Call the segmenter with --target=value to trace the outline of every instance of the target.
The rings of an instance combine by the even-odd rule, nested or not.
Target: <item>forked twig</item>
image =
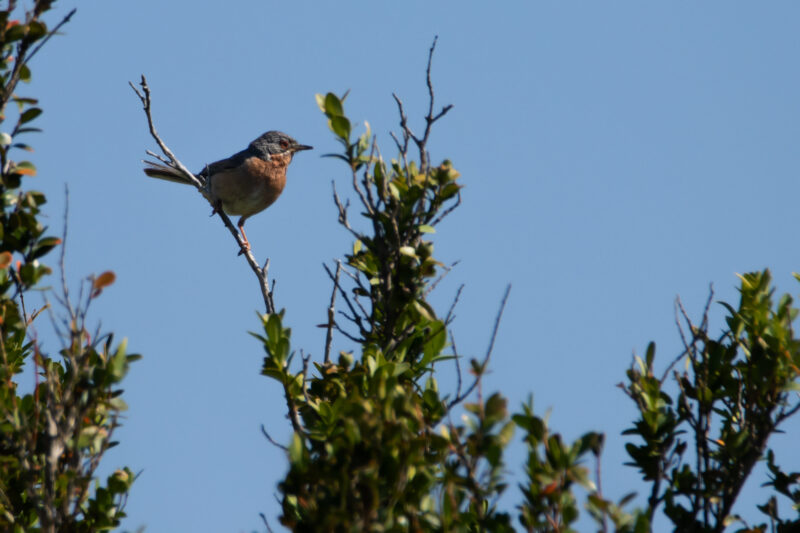
[[[488,349],[480,365],[480,370],[473,382],[464,393],[456,396],[447,406],[448,410],[455,406],[469,396],[474,389],[480,384],[483,375],[488,365],[496,339],[497,334],[502,317],[511,289],[510,283],[507,287],[503,297],[496,317],[492,333]]]
[[[267,276],[269,261],[267,261],[264,268],[260,267],[251,250],[245,243],[238,229],[222,209],[217,209],[207,193],[205,183],[185,167],[163,141],[157,131],[151,114],[151,91],[143,74],[140,82],[141,92],[131,81],[129,84],[142,103],[147,120],[150,133],[166,158],[147,152],[157,158],[165,164],[177,171],[199,190],[201,194],[211,204],[215,211],[238,244],[240,251],[258,279],[267,314],[276,312]]]

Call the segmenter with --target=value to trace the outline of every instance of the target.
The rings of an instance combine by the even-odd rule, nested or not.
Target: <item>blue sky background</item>
[[[232,154],[268,129],[281,129],[316,150],[299,154],[290,168],[288,186],[277,204],[248,222],[248,235],[259,260],[270,256],[278,306],[286,308],[294,346],[321,358],[329,282],[320,264],[348,251],[351,239],[336,223],[330,181],[347,191],[347,168],[320,155],[338,149],[314,100],[314,93],[351,90],[346,109],[353,122],[369,121],[388,157],[397,120],[392,91],[403,99],[414,125],[421,128],[426,100],[424,69],[430,41],[440,35],[432,73],[439,105],[456,106],[434,131],[430,147],[434,161],[449,157],[463,174],[463,205],[440,228],[435,240],[439,260],[461,263],[437,289],[432,302],[444,311],[461,283],[466,284],[454,329],[461,354],[478,357],[485,351],[505,284],[514,284],[484,390],[501,390],[515,408],[532,392],[539,414],[552,407],[552,426],[570,439],[592,429],[607,432],[603,487],[610,497],[641,489],[636,472],[627,466],[621,432],[632,423],[634,407],[617,387],[635,352],[642,353],[650,339],[658,343],[657,361],[665,366],[680,350],[672,306],[677,295],[698,319],[712,282],[719,299],[737,302],[735,273],[770,267],[781,292],[799,293],[790,273],[800,269],[797,229],[800,122],[800,5],[793,2],[430,2],[114,1],[86,0],[61,37],[55,38],[32,64],[34,82],[19,92],[41,98],[43,134],[27,140],[36,147],[37,186],[49,196],[46,214],[53,232],[61,233],[65,182],[71,192],[67,265],[71,280],[110,268],[118,280],[98,301],[93,316],[145,358],[133,366],[125,388],[130,410],[104,468],[126,465],[143,471],[130,496],[126,529],[147,526],[147,531],[240,532],[263,530],[258,513],[265,512],[277,529],[276,484],[286,469],[282,454],[259,434],[262,422],[279,441],[290,436],[280,387],[259,375],[262,347],[245,332],[256,330],[262,305],[256,281],[226,230],[192,189],[148,179],[140,171],[145,149],[154,149],[139,102],[126,83],[146,73],[153,91],[155,120],[165,141],[191,170]],[[794,445],[800,436],[800,419],[794,419],[774,442],[788,469],[800,470]],[[761,520],[753,505],[765,501],[760,470],[743,497],[742,515]],[[524,449],[516,442],[506,459],[511,476],[521,471]],[[502,502],[510,510],[520,499],[513,484]],[[453,368],[440,370],[443,386],[452,383]],[[78,3],[59,0],[57,13],[64,14]],[[715,327],[721,324],[721,307],[715,306]]]

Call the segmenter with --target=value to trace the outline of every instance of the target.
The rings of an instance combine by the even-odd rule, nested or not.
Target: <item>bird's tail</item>
[[[147,176],[183,184],[191,184],[191,182],[177,170],[167,166],[150,161],[144,160],[142,161],[148,166],[143,169],[144,172]]]

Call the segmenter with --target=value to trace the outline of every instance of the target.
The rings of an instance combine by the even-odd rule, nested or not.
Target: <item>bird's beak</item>
[[[308,145],[303,145],[297,144],[292,147],[292,151],[295,152],[306,150],[310,150],[314,148],[313,147]]]

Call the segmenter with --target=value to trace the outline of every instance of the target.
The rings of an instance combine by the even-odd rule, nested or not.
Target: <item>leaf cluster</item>
[[[744,523],[733,511],[734,504],[754,465],[764,456],[770,436],[778,431],[780,424],[799,410],[800,339],[795,337],[791,324],[799,313],[788,294],[774,304],[770,272],[765,270],[741,275],[740,300],[738,308],[725,303],[727,328],[717,337],[711,337],[708,330],[708,306],[700,325],[693,324],[684,313],[689,335],[683,335],[685,370],[671,372],[678,391],[672,393],[666,388],[668,372],[658,379],[654,372],[655,345],[651,343],[644,359],[637,358],[628,373],[628,383],[622,387],[638,408],[639,417],[625,434],[637,436],[641,442],[626,445],[633,464],[651,485],[647,511],[650,516],[662,504],[664,513],[679,531],[718,532],[737,521]],[[797,480],[783,473],[774,462],[774,454],[770,449],[767,454],[774,488],[793,499],[796,510],[798,494],[788,489]],[[772,497],[762,509],[771,519],[773,528],[799,527],[797,518],[783,520],[778,517],[776,500]],[[767,524],[751,527],[746,524],[740,531],[765,530]]]
[[[739,519],[733,512],[734,503],[755,462],[764,456],[769,436],[800,409],[796,394],[800,347],[791,325],[798,312],[787,295],[774,306],[769,271],[743,275],[739,308],[728,307],[727,329],[715,339],[709,335],[707,313],[698,327],[686,318],[690,334],[682,332],[686,371],[672,373],[677,389],[673,394],[664,385],[674,362],[661,379],[654,375],[655,344],[634,362],[623,390],[635,402],[640,416],[626,433],[639,439],[627,444],[628,453],[651,490],[645,509],[628,510],[635,493],[612,500],[601,491],[600,461],[605,436],[591,430],[570,443],[549,428],[547,419],[535,415],[531,399],[512,414],[500,392],[484,396],[482,384],[508,293],[503,298],[485,357],[469,361],[470,384],[462,383],[461,359],[449,330],[460,289],[446,315],[437,313],[426,298],[449,268],[435,259],[432,238],[439,223],[461,203],[459,174],[447,159],[433,165],[426,147],[434,124],[452,108],[446,105],[436,114],[430,72],[431,49],[427,73],[429,104],[422,134],[414,133],[399,97],[400,133],[392,136],[398,155],[386,162],[368,123],[358,136],[344,106],[346,95],[317,95],[317,102],[342,150],[329,156],[347,164],[351,194],[346,200],[332,188],[339,222],[354,240],[335,271],[324,265],[333,285],[328,315],[324,360],[315,363],[301,351],[301,369],[292,369],[294,354],[284,312],[263,315],[259,338],[265,350],[262,374],[281,383],[294,435],[287,447],[274,442],[285,450],[290,468],[279,486],[282,508],[281,523],[294,531],[512,531],[512,516],[497,505],[508,484],[504,454],[517,429],[527,449],[517,522],[528,532],[574,532],[582,504],[601,532],[644,533],[650,531],[657,510],[661,510],[679,532],[720,532]],[[768,450],[769,485],[792,501],[795,512],[800,504],[800,476],[782,471]],[[776,496],[759,508],[769,517],[772,532],[798,531],[798,518],[780,518]],[[436,377],[442,362],[454,363],[457,381],[455,392],[441,392]],[[357,345],[357,351],[340,350],[334,361],[330,354],[334,330]],[[767,525],[745,526],[741,531],[766,531]],[[351,197],[359,217],[351,217]]]
[[[266,353],[261,373],[281,383],[294,433],[286,450],[290,469],[279,486],[282,497],[281,523],[296,531],[512,531],[512,516],[498,507],[498,498],[507,488],[504,453],[518,426],[530,448],[527,483],[522,490],[530,497],[520,508],[520,522],[531,531],[565,531],[578,514],[571,486],[574,480],[584,487],[592,485],[580,461],[590,448],[599,456],[601,435],[592,433],[570,447],[557,435],[541,435],[544,421],[534,416],[530,405],[511,417],[506,400],[499,392],[483,397],[481,379],[487,369],[491,346],[483,360],[470,360],[471,385],[462,387],[460,358],[447,334],[455,303],[444,317],[438,315],[426,298],[446,268],[434,257],[431,239],[439,222],[460,204],[459,174],[448,160],[432,166],[426,147],[431,125],[451,107],[435,115],[430,107],[423,136],[412,132],[400,101],[401,135],[394,137],[398,153],[390,162],[385,161],[369,128],[354,140],[352,123],[344,112],[344,99],[329,93],[316,99],[343,151],[331,156],[346,162],[361,219],[351,222],[349,204],[333,189],[339,222],[354,237],[352,248],[334,273],[327,269],[335,287],[327,327],[358,343],[360,353],[341,351],[334,362],[327,353],[323,362],[311,362],[310,356],[301,355],[302,369],[292,370],[291,330],[284,325],[284,312],[263,315],[260,338]],[[595,490],[589,508],[600,522],[610,517],[619,531],[634,531],[635,519]],[[435,377],[438,363],[453,361],[459,378],[456,392],[441,392]],[[338,293],[345,309],[334,315],[333,304]],[[539,461],[538,450],[544,442],[548,459]],[[452,421],[456,409],[463,408],[460,424]],[[557,478],[563,481],[556,492],[549,488]],[[547,498],[555,498],[561,503],[542,506]],[[507,292],[492,335],[494,340]]]
[[[85,319],[92,301],[115,279],[110,271],[85,281],[76,302],[72,302],[64,279],[62,295],[55,296],[67,316],[59,322],[54,316],[52,322],[64,345],[56,355],[43,352],[36,336],[35,322],[50,305],[36,311],[25,308],[26,297],[52,270],[40,261],[63,240],[47,234],[40,220],[40,210],[46,199],[42,193],[24,188],[24,181],[37,174],[32,162],[11,160],[13,154],[34,151],[18,138],[39,130],[30,124],[43,112],[34,98],[16,95],[17,83],[31,80],[29,61],[58,28],[69,20],[74,10],[51,30],[42,18],[52,6],[52,0],[38,0],[16,20],[16,2],[12,1],[0,13],[0,213],[0,530],[13,532],[102,531],[117,527],[124,515],[124,502],[135,475],[127,468],[118,469],[102,483],[94,474],[105,451],[114,446],[113,433],[118,426],[120,413],[126,409],[119,386],[135,356],[127,353],[125,341],[114,346],[112,336],[88,331]],[[26,365],[32,365],[33,391],[25,393],[20,382]]]

